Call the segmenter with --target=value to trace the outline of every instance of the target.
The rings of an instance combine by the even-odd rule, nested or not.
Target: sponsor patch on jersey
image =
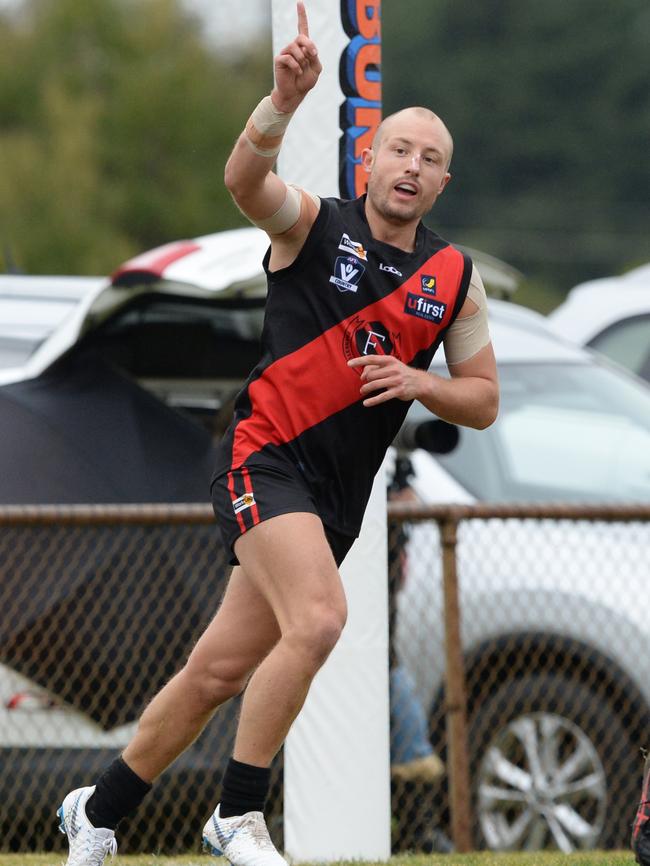
[[[351,239],[347,233],[344,232],[340,240],[338,249],[353,255],[363,261],[367,261],[367,254],[361,243]]]
[[[240,497],[236,499],[232,502],[235,515],[242,511],[255,505],[255,499],[253,493],[246,493]]]
[[[358,260],[351,256],[339,256],[336,260],[334,270],[334,274],[330,277],[329,281],[338,287],[339,291],[344,292],[348,291],[353,293],[357,291],[359,281],[365,270],[365,268]]]
[[[382,263],[379,264],[379,270],[393,274],[397,276],[401,277],[404,275],[400,271],[393,266]]]
[[[406,301],[404,311],[406,313],[431,322],[440,323],[444,317],[447,306],[445,303],[432,301],[423,296],[408,292],[406,297]]]
[[[434,296],[436,295],[436,277],[428,275],[421,275],[421,290],[425,293]]]

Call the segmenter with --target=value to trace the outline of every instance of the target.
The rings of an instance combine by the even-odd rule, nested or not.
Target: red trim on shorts
[[[254,497],[253,488],[249,472],[247,467],[243,466],[241,468],[241,473],[244,483],[245,491]],[[260,521],[260,518],[257,504],[255,501],[251,508],[251,513],[253,520],[253,525],[257,525]]]
[[[238,498],[234,488],[234,473],[231,471],[227,473],[228,483],[228,489],[231,495],[231,502]],[[246,530],[245,523],[241,512],[236,512],[235,516],[236,516],[241,531],[243,534]]]

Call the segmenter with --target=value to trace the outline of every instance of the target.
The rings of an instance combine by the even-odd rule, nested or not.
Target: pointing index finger
[[[301,35],[309,36],[309,31],[307,15],[304,3],[300,0],[297,3],[298,25],[298,33]]]

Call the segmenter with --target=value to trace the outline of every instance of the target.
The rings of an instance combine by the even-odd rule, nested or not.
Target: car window
[[[650,390],[624,375],[594,364],[509,364],[500,366],[501,402],[499,417],[493,426],[484,431],[462,428],[459,446],[452,453],[437,458],[454,477],[479,499],[494,501],[602,501],[621,500],[650,501]],[[421,419],[427,411],[422,408],[416,413]]]
[[[650,314],[626,319],[616,323],[599,334],[589,342],[590,346],[600,352],[644,378],[650,381]]]
[[[23,366],[40,345],[40,341],[4,336],[0,336],[0,369]]]
[[[218,301],[150,294],[136,299],[83,338],[76,350],[82,352],[92,351],[122,370],[169,405],[184,411],[211,429],[215,412],[222,410],[231,399],[260,358],[260,338],[264,315],[264,299],[230,299]]]

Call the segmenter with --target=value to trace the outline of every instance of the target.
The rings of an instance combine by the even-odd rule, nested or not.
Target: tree
[[[584,278],[621,270],[650,258],[650,211],[647,207],[650,179],[647,151],[650,134],[650,52],[650,13],[645,0],[622,0],[616,4],[595,0],[567,3],[562,0],[488,0],[479,4],[464,0],[413,0],[408,17],[397,4],[384,3],[384,93],[387,112],[407,103],[430,105],[447,121],[455,137],[454,183],[436,206],[435,221],[456,238],[503,257],[535,276],[558,281],[565,288]]]
[[[242,221],[224,189],[222,174],[227,155],[261,89],[270,86],[270,50],[235,64],[222,62],[203,40],[198,22],[184,12],[178,0],[29,0],[20,20],[0,19],[0,159],[4,173],[0,188],[0,245],[9,245],[18,264],[29,272],[108,273],[126,257],[169,240],[211,232]]]

